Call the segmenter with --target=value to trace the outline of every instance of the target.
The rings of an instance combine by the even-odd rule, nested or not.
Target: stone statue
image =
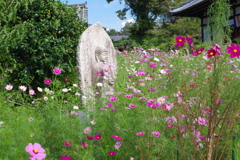
[[[86,30],[82,34],[80,38],[77,50],[77,58],[78,74],[79,84],[81,91],[81,97],[83,104],[86,104],[88,99],[94,102],[94,99],[101,96],[101,92],[105,89],[111,88],[114,84],[116,76],[117,67],[116,56],[116,51],[114,47],[110,38],[106,32],[101,26],[100,23],[98,23],[91,26]],[[102,84],[102,86],[97,86],[97,84]],[[97,91],[100,94],[96,94]]]

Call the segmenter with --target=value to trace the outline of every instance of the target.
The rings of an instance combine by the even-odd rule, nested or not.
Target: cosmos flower
[[[41,147],[41,145],[37,143],[31,144],[33,143],[29,143],[28,146],[27,145],[25,149],[30,155],[30,159],[33,160],[37,160],[35,159],[40,160],[41,160],[45,158],[46,156],[45,152],[44,154],[45,150]]]
[[[137,136],[141,136],[145,135],[145,132],[140,132],[136,133]]]
[[[46,84],[51,84],[52,83],[51,79],[45,79],[44,82]]]
[[[53,72],[55,75],[61,74],[61,69],[59,68],[55,68],[54,67]]]
[[[13,85],[9,84],[5,86],[5,89],[8,90],[12,90],[13,89]]]
[[[155,131],[151,133],[154,135],[152,136],[158,137],[162,134],[159,133],[161,132]]]

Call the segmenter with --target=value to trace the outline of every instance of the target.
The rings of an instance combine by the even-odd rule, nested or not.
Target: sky
[[[100,22],[102,27],[104,27],[108,29],[114,29],[118,31],[120,31],[126,22],[130,21],[132,22],[133,21],[133,17],[132,17],[129,12],[126,16],[128,18],[124,20],[120,20],[117,15],[116,11],[124,8],[124,1],[121,5],[119,2],[119,0],[115,0],[108,4],[106,0],[72,0],[68,0],[67,4],[75,4],[84,3],[87,1],[88,13],[88,23],[90,24],[94,24],[98,22]],[[65,3],[66,3],[66,0],[60,0]]]

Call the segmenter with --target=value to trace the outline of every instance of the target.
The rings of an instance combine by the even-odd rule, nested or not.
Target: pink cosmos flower
[[[116,154],[116,152],[112,151],[110,151],[109,150],[108,155],[113,156],[117,155]]]
[[[141,76],[147,74],[142,70],[141,70],[136,73]]]
[[[219,55],[220,55],[220,49],[221,47],[217,44],[212,45],[214,46],[214,48]]]
[[[125,97],[129,99],[134,95],[132,94],[126,94]]]
[[[118,141],[121,141],[122,140],[121,136],[112,135],[111,137]]]
[[[129,105],[130,108],[136,108],[138,106],[131,103]]]
[[[51,79],[45,79],[44,82],[46,84],[51,84],[52,83]]]
[[[93,130],[89,127],[86,127],[84,130],[85,135],[86,134],[90,134],[92,131]]]
[[[198,124],[202,125],[206,125],[207,126],[206,122],[207,124],[207,119],[199,117],[195,120],[199,123]]]
[[[96,134],[98,135],[95,135],[93,139],[99,140],[101,138],[101,134]]]
[[[187,44],[188,43],[190,45],[192,45],[194,41],[188,34],[186,37]]]
[[[173,128],[174,127],[173,124],[169,123],[167,123],[166,127]]]
[[[19,86],[19,89],[23,91],[26,91],[27,89],[27,87],[23,85]]]
[[[71,160],[71,157],[70,157],[66,155],[63,157],[64,156],[60,156],[60,160]]]
[[[145,135],[145,132],[140,132],[136,133],[137,136],[141,136]]]
[[[154,135],[152,136],[158,137],[162,134],[159,133],[161,132],[155,131],[151,133]]]
[[[111,97],[110,97],[109,101],[116,101],[117,99],[117,97],[113,96]]]
[[[98,76],[102,76],[104,74],[102,72],[98,72],[97,74]]]
[[[178,36],[174,39],[176,40],[176,44],[175,47],[180,47],[178,46],[183,47],[185,42],[186,42],[185,38],[181,36]]]
[[[154,68],[156,68],[156,63],[152,62],[150,62],[149,67]]]
[[[212,49],[208,50],[207,55],[208,53],[207,58],[209,58],[215,56],[217,52],[216,51],[215,49],[211,48]]]
[[[32,89],[30,89],[29,92],[30,95],[34,95],[35,93],[36,92]]]
[[[65,146],[70,147],[72,144],[73,143],[68,140],[67,139],[64,143]]]
[[[13,89],[13,85],[9,84],[5,86],[5,89],[8,90],[12,90]]]
[[[227,48],[227,53],[231,54],[230,55],[230,58],[236,58],[234,57],[240,58],[240,45],[236,45],[233,43],[231,43],[230,46],[227,47],[226,50]]]
[[[93,120],[89,122],[93,125],[94,125],[97,123]]]
[[[114,146],[116,150],[119,150],[120,146],[121,148],[122,142],[116,142],[116,144]]]
[[[33,160],[41,160],[45,158],[46,156],[45,152],[44,154],[45,150],[41,147],[41,145],[37,143],[31,144],[33,143],[29,143],[28,146],[27,145],[25,149],[30,155],[30,159]]]
[[[59,68],[55,68],[54,67],[53,72],[55,75],[61,74],[61,69]]]

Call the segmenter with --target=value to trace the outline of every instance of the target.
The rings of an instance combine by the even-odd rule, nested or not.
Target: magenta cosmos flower
[[[141,136],[145,135],[145,132],[140,132],[136,133],[137,136]]]
[[[201,54],[203,52],[204,48],[200,48],[199,50],[193,52],[192,54],[193,56],[197,56]]]
[[[129,105],[130,108],[136,108],[138,106],[131,103]]]
[[[158,137],[162,134],[159,133],[161,132],[155,131],[151,133],[154,135],[152,136]]]
[[[29,143],[28,146],[27,145],[25,149],[30,155],[30,159],[33,160],[41,160],[45,158],[46,156],[45,152],[44,154],[45,150],[41,147],[41,145],[37,143],[31,144],[33,143]]]
[[[116,101],[117,99],[117,97],[113,96],[111,97],[110,97],[109,101]]]
[[[121,136],[112,135],[111,137],[118,141],[121,141],[122,140]]]
[[[108,154],[111,156],[115,156],[116,154],[117,153],[113,151],[109,151]]]
[[[94,136],[93,139],[99,140],[101,138],[101,134],[98,134]]]
[[[73,143],[68,140],[67,139],[64,143],[65,146],[70,147],[72,144]]]
[[[152,62],[150,62],[149,67],[154,68],[156,68],[156,63]]]
[[[212,49],[208,50],[207,55],[208,53],[207,58],[209,58],[215,56],[217,52],[216,51],[215,49],[211,48]]]
[[[46,84],[51,84],[52,80],[51,82],[51,79],[45,79],[44,82]]]
[[[53,73],[57,75],[60,74],[61,74],[61,69],[59,68],[54,68],[53,71]]]
[[[187,44],[188,43],[190,45],[192,45],[194,41],[188,34],[186,37]]]
[[[227,47],[226,50],[227,48],[227,53],[231,54],[230,55],[230,58],[236,58],[234,57],[240,58],[240,45],[236,45],[233,43],[231,43],[230,46]]]
[[[183,47],[185,42],[186,42],[185,38],[181,36],[177,36],[175,39],[176,41],[176,45],[174,46],[178,47],[181,46],[179,47]]]
[[[60,160],[71,160],[71,157],[70,157],[66,155],[63,157],[64,156],[60,156]]]

